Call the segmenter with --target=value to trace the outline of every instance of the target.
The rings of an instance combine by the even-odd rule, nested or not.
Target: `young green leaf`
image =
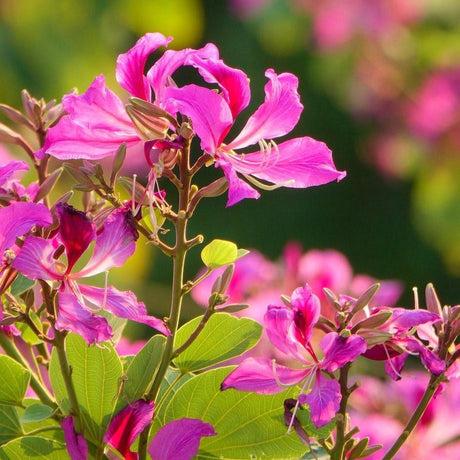
[[[203,262],[207,267],[211,269],[215,269],[232,263],[238,258],[238,249],[236,244],[232,242],[218,239],[216,239],[204,247],[201,253],[201,258]]]
[[[11,358],[4,355],[0,355],[0,403],[18,404],[22,402],[30,380],[30,373],[26,369]]]

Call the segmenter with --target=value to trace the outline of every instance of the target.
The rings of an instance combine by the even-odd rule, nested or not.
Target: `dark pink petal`
[[[260,196],[259,192],[253,188],[247,183],[238,177],[232,165],[223,159],[219,159],[216,163],[216,167],[220,167],[223,171],[226,178],[228,182],[228,200],[226,206],[227,207],[231,206],[235,204],[244,199],[258,199]]]
[[[295,334],[298,339],[305,347],[311,338],[313,328],[317,322],[319,318],[321,308],[319,299],[312,291],[312,290],[307,283],[305,286],[295,289],[292,294],[290,299],[292,307],[294,311],[294,321],[296,326],[295,330]]]
[[[245,108],[249,105],[250,95],[249,80],[246,74],[242,70],[229,67],[220,59],[215,58],[209,59],[204,58],[198,54],[193,54],[186,62],[198,68],[199,72],[206,82],[211,83],[216,83],[221,87],[223,96],[225,97],[234,118]],[[208,44],[209,47],[215,45]],[[216,56],[218,52],[216,48]]]
[[[233,123],[233,117],[229,105],[223,97],[212,90],[195,85],[188,85],[181,88],[168,87],[164,92],[165,98],[170,111],[178,112],[189,117],[192,121],[194,130],[200,139],[202,149],[212,155],[216,152]]]
[[[73,420],[72,416],[69,416],[62,420],[61,424],[64,434],[66,445],[67,451],[69,455],[72,460],[86,460],[88,457],[88,447],[85,439],[82,435],[75,432]]]
[[[341,398],[340,387],[339,383],[335,380],[330,380],[326,379],[318,372],[315,382],[309,394],[303,394],[299,395],[299,402],[302,404],[307,403],[310,408],[311,418],[316,427],[318,428],[328,424],[339,410]]]
[[[112,329],[105,318],[94,314],[90,311],[79,300],[75,294],[66,287],[60,290],[58,301],[59,310],[57,320],[55,325],[58,330],[66,330],[78,334],[84,338],[88,344],[93,344],[108,340],[112,337]]]
[[[104,442],[113,447],[122,454],[124,459],[129,460],[136,460],[138,457],[137,453],[131,451],[130,448],[137,437],[151,421],[153,417],[154,407],[154,403],[141,400],[137,400],[120,411],[111,421],[104,438]]]
[[[443,373],[446,369],[446,365],[445,361],[440,358],[423,344],[413,337],[408,337],[406,340],[406,345],[405,347],[409,353],[417,353],[419,356],[421,361],[426,368],[434,375],[439,375]]]
[[[325,184],[335,180],[339,181],[345,177],[347,173],[336,170],[332,157],[332,153],[324,143],[308,137],[302,137],[289,140],[278,145],[277,149],[271,148],[269,152],[258,152],[242,155],[233,155],[225,154],[225,159],[232,164],[233,168],[238,172],[252,175],[260,179],[279,185],[292,188],[303,188]]]
[[[0,254],[2,255],[5,250],[12,247],[15,244],[16,238],[25,234],[31,230],[35,226],[46,227],[52,223],[52,217],[49,211],[44,205],[40,204],[25,202],[12,202],[11,205],[0,208]]]
[[[63,267],[59,268],[58,264],[53,257],[56,247],[52,240],[48,240],[33,236],[28,236],[12,264],[14,268],[27,277],[32,279],[53,280],[59,280],[63,279],[65,269]]]
[[[221,385],[222,390],[233,388],[240,391],[246,391],[261,394],[273,394],[281,392],[286,389],[278,384],[291,386],[298,383],[304,379],[309,373],[311,369],[292,369],[281,365],[275,364],[270,359],[258,358],[247,358],[234,370],[227,376]]]
[[[116,68],[116,78],[119,84],[131,95],[145,100],[150,101],[150,88],[147,80],[144,74],[144,68],[149,55],[161,46],[167,46],[170,41],[172,41],[172,37],[167,38],[160,33],[147,33],[137,41],[135,45],[126,53],[119,55]]]
[[[110,268],[122,266],[135,250],[135,243],[138,237],[138,233],[135,227],[131,211],[122,207],[112,213],[106,220],[101,230],[99,230],[97,236],[93,254],[87,265],[79,272],[73,275],[74,278],[91,276],[109,270]]]
[[[367,347],[365,340],[361,337],[357,335],[352,335],[346,338],[345,338],[334,332],[330,332],[321,341],[319,346],[324,351],[324,358],[321,364],[321,369],[332,372],[342,367],[346,364],[355,360],[359,356],[365,352]]]
[[[149,326],[161,332],[166,335],[170,335],[170,332],[163,321],[148,314],[144,303],[138,301],[135,295],[130,291],[120,291],[112,286],[106,288],[100,288],[79,284],[80,291],[86,302],[97,308],[101,308],[110,312],[116,316],[132,320]]]
[[[405,362],[408,356],[408,353],[403,353],[393,357],[385,361],[385,370],[388,375],[394,380],[400,380],[402,376],[401,375],[402,370],[405,364]]]
[[[265,87],[265,101],[249,119],[242,131],[228,146],[229,149],[237,149],[258,143],[261,139],[273,139],[284,135],[290,132],[296,125],[300,117],[303,107],[300,101],[300,97],[297,91],[298,85],[298,79],[293,74],[285,73],[278,75],[271,69],[267,69],[265,75],[269,80]]]
[[[105,86],[104,75],[99,75],[93,82],[86,92],[81,95],[70,94],[63,97],[63,107],[68,114],[61,119],[57,125],[48,130],[44,147],[35,154],[41,159],[45,152],[62,160],[71,159],[83,159],[96,160],[114,154],[121,143],[126,143],[128,148],[133,147],[141,142],[138,133],[126,112],[124,105],[120,99]]]
[[[4,184],[16,171],[21,170],[28,170],[29,166],[25,162],[21,161],[12,161],[2,166],[0,166],[0,186]]]
[[[214,436],[217,434],[212,425],[206,423],[199,419],[193,419],[183,418],[168,423],[161,428],[156,434],[149,447],[148,451],[153,460],[189,460],[195,457],[198,453],[200,441],[202,437]]]
[[[96,226],[85,212],[80,211],[67,204],[63,203],[56,206],[56,211],[59,221],[59,234],[65,247],[68,263],[67,273],[69,273],[77,261],[96,237]]]
[[[177,51],[175,50],[168,50],[156,61],[147,74],[147,78],[155,94],[155,102],[159,105],[163,106],[164,97],[163,93],[165,89],[174,84],[171,80],[173,74],[180,66],[184,65],[187,59],[196,54],[204,58],[215,59],[219,58],[217,47],[209,44],[198,50],[191,49],[189,48]]]
[[[388,323],[390,324],[390,332],[398,331],[402,332],[410,330],[414,326],[431,322],[440,321],[440,319],[438,315],[425,310],[409,310],[402,308],[392,308],[391,310],[393,314]]]

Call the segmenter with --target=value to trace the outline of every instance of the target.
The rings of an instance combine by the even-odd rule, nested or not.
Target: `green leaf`
[[[223,380],[234,367],[225,367],[211,370],[197,376],[186,382],[177,392],[167,405],[161,407],[155,418],[154,430],[156,431],[167,422],[185,417],[201,419],[206,422],[212,424],[218,435],[202,438],[197,459],[216,459],[221,458],[237,460],[242,459],[257,459],[262,458],[274,460],[298,459],[307,451],[307,447],[300,441],[295,433],[287,434],[287,428],[284,422],[284,400],[292,396],[292,390],[274,395],[261,395],[233,390],[220,391],[220,386]]]
[[[52,408],[48,406],[38,403],[31,405],[27,407],[22,415],[21,419],[23,423],[39,422],[44,420],[50,417],[53,412]]]
[[[236,244],[232,242],[224,240],[216,239],[204,247],[201,253],[201,258],[203,262],[207,267],[211,269],[215,269],[229,264],[234,262],[238,257],[238,249]]]
[[[175,365],[185,372],[201,370],[240,355],[254,346],[260,338],[263,330],[262,326],[254,320],[247,318],[237,318],[225,313],[215,313],[209,320],[193,343],[174,360]],[[183,325],[177,332],[175,344],[176,348],[184,343],[196,328],[202,317],[198,317]]]
[[[29,384],[30,374],[25,368],[8,356],[0,355],[0,403],[20,404],[23,399]]]
[[[296,416],[297,417],[308,436],[317,439],[326,439],[330,435],[333,430],[335,426],[335,422],[333,421],[323,427],[317,428],[311,419],[310,415],[310,411],[308,407],[304,408],[301,408],[297,411]]]
[[[17,411],[15,407],[11,406],[0,405],[0,444],[3,444],[23,434],[22,429]]]
[[[19,273],[18,274],[14,282],[12,283],[11,288],[11,294],[14,296],[18,296],[26,291],[32,287],[35,283],[35,281],[30,279]]]
[[[163,335],[158,334],[152,337],[131,361],[127,368],[123,386],[120,390],[118,409],[143,397],[155,375],[163,354],[164,346],[166,339]]]
[[[72,377],[82,416],[82,420],[85,430],[85,435],[88,439],[96,444],[100,443],[109,423],[115,406],[122,375],[122,365],[117,353],[109,343],[104,343],[97,346],[88,346],[82,337],[70,333],[66,339],[67,358],[72,370]],[[53,350],[50,365],[50,379],[57,401],[64,413],[68,413],[69,405],[64,383],[60,371],[59,362],[56,350]]]
[[[193,378],[193,374],[189,373],[184,374],[178,369],[173,368],[169,367],[163,380],[161,384],[158,397],[159,402],[168,390],[168,398],[170,399],[178,390],[184,383]],[[172,386],[174,388],[169,388]]]
[[[5,460],[26,460],[31,459],[36,460],[40,459],[47,460],[65,460],[70,459],[66,449],[65,444],[49,439],[36,436],[26,436],[15,439],[0,447],[0,459]]]
[[[21,333],[21,338],[28,344],[33,346],[42,343],[42,341],[28,325],[24,323],[17,323],[17,327]],[[28,314],[30,318],[37,327],[39,330],[43,329],[39,318],[34,312],[30,311]]]

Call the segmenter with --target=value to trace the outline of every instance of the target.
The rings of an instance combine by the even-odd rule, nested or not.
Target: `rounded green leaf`
[[[15,439],[0,447],[0,459],[5,460],[26,460],[30,459],[37,460],[41,459],[46,460],[65,460],[70,459],[66,449],[65,444],[49,439],[36,436],[26,436]]]
[[[234,262],[238,257],[238,249],[236,244],[232,242],[218,239],[216,239],[204,247],[201,253],[201,258],[203,262],[207,267],[211,269],[215,269],[229,264]]]
[[[53,412],[52,408],[43,404],[37,403],[38,404],[33,404],[27,407],[23,413],[21,419],[23,423],[27,423],[38,422],[42,421],[50,417]]]
[[[22,429],[19,418],[16,408],[10,405],[6,406],[0,404],[0,445],[5,443],[23,434]]]
[[[124,378],[123,388],[120,388],[120,392],[118,408],[125,406],[143,397],[153,380],[162,357],[164,346],[166,339],[163,335],[158,334],[152,337],[131,361],[127,368]]]
[[[0,355],[0,403],[19,404],[23,399],[29,384],[30,378],[30,374],[26,369],[11,358],[4,355]]]
[[[214,426],[217,436],[202,438],[197,459],[213,459],[220,458],[236,460],[259,459],[281,460],[298,459],[308,450],[294,432],[287,434],[287,428],[284,422],[284,400],[292,396],[292,390],[274,395],[260,395],[247,392],[239,392],[233,389],[221,391],[219,385],[234,367],[225,367],[211,370],[197,376],[184,383],[169,402],[160,408],[155,418],[155,431],[168,422],[185,417],[201,419]]]
[[[104,343],[97,346],[88,346],[82,337],[70,333],[66,339],[67,358],[72,370],[72,378],[80,407],[82,419],[87,439],[97,444],[101,441],[109,423],[117,400],[122,379],[122,367],[121,362],[114,348],[108,343]],[[53,350],[50,365],[50,379],[57,401],[64,413],[68,413],[69,407],[67,394],[60,370],[57,352]]]
[[[237,318],[225,313],[215,313],[209,320],[193,343],[174,360],[174,364],[184,372],[195,371],[207,368],[242,354],[253,347],[260,339],[263,329],[259,323],[249,318]],[[202,317],[197,317],[184,325],[177,331],[175,343],[176,348],[183,344],[197,327],[200,322]]]

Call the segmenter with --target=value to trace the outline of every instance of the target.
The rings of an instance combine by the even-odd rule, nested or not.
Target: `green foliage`
[[[21,420],[24,423],[39,422],[44,420],[50,417],[53,411],[51,407],[38,403],[31,405],[27,407],[22,415]]]
[[[161,360],[164,348],[165,337],[161,335],[154,335],[130,362],[125,373],[123,386],[120,390],[120,394],[118,402],[118,409],[143,397],[155,375],[159,364]]]
[[[213,241],[204,247],[201,253],[201,258],[204,264],[211,269],[215,269],[230,264],[234,262],[248,253],[248,251],[243,249],[238,249],[236,244],[227,240],[214,239]]]
[[[20,404],[22,401],[29,384],[30,378],[30,373],[22,366],[8,356],[0,355],[0,403],[15,404]]]
[[[40,459],[53,460],[64,460],[70,458],[66,450],[65,444],[54,440],[36,436],[24,436],[24,437],[13,440],[0,447],[0,459],[5,460],[23,460],[32,459],[36,460]]]
[[[202,439],[197,459],[257,459],[262,458],[274,460],[299,459],[308,449],[298,438],[295,433],[286,434],[287,429],[283,419],[283,401],[291,396],[289,391],[274,395],[260,395],[252,393],[244,393],[233,390],[220,391],[220,385],[233,367],[225,367],[208,371],[193,378],[183,384],[167,404],[161,407],[155,418],[155,431],[168,422],[185,417],[201,419],[213,425],[218,435]]]
[[[97,346],[88,346],[82,337],[70,333],[66,339],[67,358],[72,370],[72,378],[80,407],[82,421],[87,439],[97,444],[101,442],[111,418],[116,402],[122,375],[122,367],[121,362],[114,348],[108,343],[104,343]],[[57,353],[53,350],[50,366],[50,380],[58,403],[64,413],[69,413],[69,404],[64,382],[60,371]]]
[[[209,320],[193,343],[174,360],[174,364],[180,368],[184,372],[201,370],[222,362],[242,354],[253,347],[259,340],[263,329],[261,325],[252,319],[246,318],[237,318],[225,313],[215,313]],[[188,338],[198,325],[202,317],[197,317],[184,325],[178,330],[175,343],[176,347],[181,346]]]
[[[13,439],[23,434],[21,425],[19,417],[16,408],[12,406],[0,405],[0,444],[4,444],[4,443]]]

